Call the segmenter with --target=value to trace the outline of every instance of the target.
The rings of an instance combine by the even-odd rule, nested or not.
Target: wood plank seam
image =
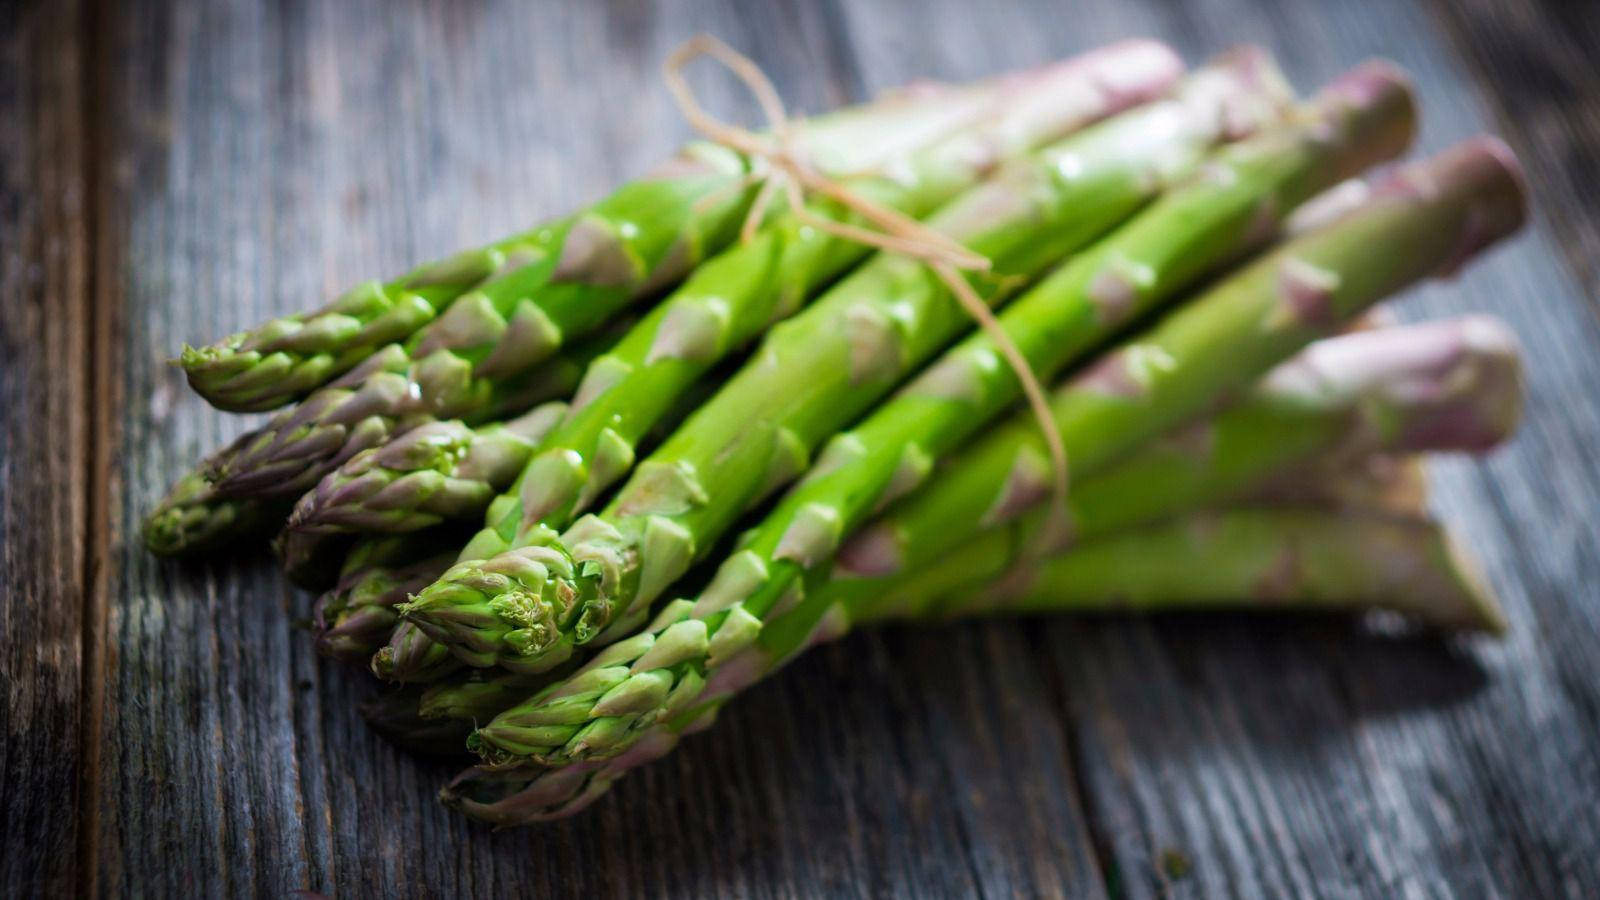
[[[111,564],[110,530],[113,448],[116,442],[115,371],[121,348],[113,335],[116,252],[106,234],[111,201],[109,171],[113,150],[110,119],[117,107],[108,99],[114,89],[109,64],[107,35],[113,33],[118,19],[115,5],[107,0],[94,0],[79,7],[81,36],[78,40],[85,198],[85,242],[90,258],[82,302],[88,391],[83,399],[88,445],[85,461],[86,516],[80,654],[79,741],[80,773],[76,809],[79,859],[84,862],[79,888],[83,897],[98,896],[99,825],[96,813],[99,784],[107,627]]]

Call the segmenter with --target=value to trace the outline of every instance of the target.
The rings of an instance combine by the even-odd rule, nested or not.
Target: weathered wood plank
[[[90,192],[85,173],[89,143],[81,110],[84,82],[81,18],[75,3],[51,11],[8,4],[0,13],[0,148],[0,502],[0,714],[5,725],[0,758],[0,882],[12,894],[69,896],[80,888],[78,790],[82,762],[80,726],[82,611],[94,575],[90,572],[94,474],[89,400],[91,336]]]

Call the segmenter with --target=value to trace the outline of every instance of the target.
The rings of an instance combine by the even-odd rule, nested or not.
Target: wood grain
[[[1433,2],[1432,10],[1478,82],[1491,87],[1484,93],[1498,125],[1529,166],[1542,174],[1533,186],[1541,212],[1562,244],[1568,262],[1591,298],[1600,296],[1600,228],[1589,202],[1596,192],[1600,169],[1600,49],[1600,5],[1584,3],[1506,4],[1473,0],[1463,3]]]
[[[304,888],[340,896],[1217,896],[1600,896],[1600,464],[1600,328],[1593,315],[1600,222],[1588,208],[1596,154],[1593,16],[1521,5],[1227,0],[974,3],[964,0],[541,3],[314,0],[291,4],[133,0],[90,9],[4,6],[0,90],[0,133],[0,637],[7,721],[0,770],[0,885],[17,894],[279,895]],[[863,634],[815,652],[726,710],[718,727],[631,778],[585,816],[546,828],[491,834],[445,812],[432,798],[450,768],[412,760],[369,735],[354,710],[370,679],[317,659],[298,623],[308,610],[261,555],[176,565],[151,560],[137,544],[138,519],[177,472],[251,422],[209,411],[164,361],[180,346],[319,301],[347,285],[553,216],[644,169],[688,134],[659,84],[656,66],[677,41],[703,29],[751,52],[797,109],[829,108],[914,77],[976,77],[1138,33],[1169,40],[1193,61],[1242,40],[1267,44],[1305,90],[1370,54],[1393,57],[1412,72],[1424,107],[1424,150],[1488,129],[1504,131],[1528,161],[1539,210],[1533,229],[1455,282],[1414,291],[1400,308],[1410,318],[1486,309],[1511,321],[1530,349],[1528,422],[1514,445],[1487,462],[1435,466],[1436,504],[1483,559],[1512,616],[1513,636],[1499,644],[1376,634],[1341,620],[1279,621],[1206,617],[1022,622]],[[728,83],[695,74],[714,108],[752,117],[752,105]]]
[[[89,422],[92,337],[90,211],[94,198],[86,179],[89,146],[82,110],[84,80],[80,17],[70,5],[52,14],[6,6],[0,55],[0,179],[0,409],[0,682],[4,687],[4,740],[0,747],[0,840],[9,850],[0,856],[0,884],[62,895],[74,894],[80,883],[75,859],[83,830],[76,806],[82,761],[81,708],[83,615],[95,576],[90,567],[101,477],[93,471],[95,442]]]

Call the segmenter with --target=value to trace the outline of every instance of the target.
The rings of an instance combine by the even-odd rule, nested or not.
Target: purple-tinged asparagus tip
[[[1410,329],[1424,344],[1417,351],[1435,356],[1441,363],[1427,377],[1414,384],[1400,383],[1394,389],[1406,393],[1411,417],[1396,443],[1399,450],[1419,452],[1440,447],[1478,453],[1486,452],[1510,437],[1520,420],[1524,393],[1520,350],[1516,337],[1505,324],[1490,316],[1479,315]]]
[[[1474,315],[1461,318],[1355,332],[1318,342],[1268,375],[1266,383],[1287,385],[1306,380],[1342,391],[1369,396],[1381,411],[1376,418],[1393,426],[1384,425],[1384,451],[1406,453],[1434,451],[1486,452],[1510,437],[1520,418],[1523,396],[1521,357],[1517,339],[1507,326],[1490,316]]]

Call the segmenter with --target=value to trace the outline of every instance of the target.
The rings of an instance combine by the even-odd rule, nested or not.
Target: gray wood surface
[[[0,3],[0,716],[0,882],[11,895],[281,896],[299,888],[341,896],[807,896],[811,895],[1314,896],[1600,896],[1600,352],[1600,218],[1592,211],[1600,160],[1599,14],[1593,4],[1272,0],[784,2],[556,3],[317,0],[282,3]],[[629,780],[586,816],[546,828],[494,834],[447,814],[432,798],[448,768],[416,762],[369,735],[354,710],[367,680],[317,658],[298,624],[308,610],[262,556],[165,565],[138,547],[137,521],[174,475],[250,422],[210,411],[164,361],[180,347],[325,298],[346,285],[558,213],[641,170],[688,135],[658,81],[657,64],[679,40],[705,29],[752,54],[797,108],[824,109],[917,76],[968,78],[1136,34],[1172,41],[1192,62],[1238,41],[1267,44],[1304,90],[1371,54],[1392,57],[1412,72],[1424,107],[1424,151],[1484,129],[1503,133],[1528,163],[1538,209],[1528,232],[1453,283],[1426,286],[1400,304],[1409,318],[1486,309],[1512,322],[1530,351],[1528,421],[1515,443],[1486,462],[1435,465],[1436,505],[1485,562],[1514,627],[1503,643],[1375,636],[1344,621],[1182,617],[1008,623],[862,634],[813,654],[727,710],[717,728]],[[715,108],[754,113],[725,82],[701,83]]]

